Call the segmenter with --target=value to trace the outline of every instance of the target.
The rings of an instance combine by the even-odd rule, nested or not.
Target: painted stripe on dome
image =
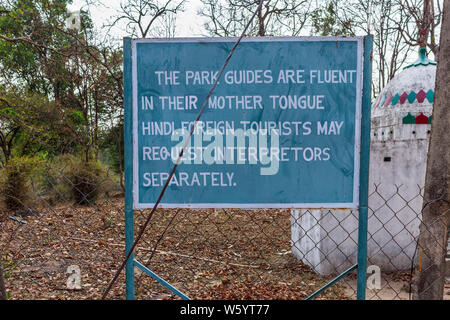
[[[395,106],[400,98],[400,96],[397,92],[397,94],[395,94],[392,100],[392,105]]]
[[[416,118],[416,124],[428,124],[428,117],[422,113],[420,113]]]
[[[405,92],[404,91],[400,97],[400,104],[404,104],[408,96],[409,95]]]
[[[409,103],[413,103],[416,98],[416,93],[413,91],[411,91],[408,95],[408,101]]]
[[[433,90],[430,89],[426,94],[426,97],[429,102],[432,103],[434,102],[434,94]]]
[[[421,89],[417,94],[417,96],[416,97],[418,102],[421,103],[425,100],[426,96],[426,95],[425,91]]]
[[[416,118],[410,113],[409,113],[404,117],[402,119],[402,123],[405,124],[415,124],[416,122]]]
[[[386,99],[386,95],[383,95],[381,101],[380,99],[379,105],[380,107],[384,106],[384,103]]]
[[[434,103],[434,91],[430,89],[426,92],[422,89],[417,93],[413,90],[408,95],[405,91],[401,95],[397,92],[394,96],[390,93],[386,95],[382,95],[378,96],[377,100],[372,104],[372,108],[374,109],[378,107],[386,106],[390,105],[395,106],[399,102],[403,105],[407,100],[409,103],[413,103],[417,100],[418,103],[422,103],[425,101],[425,97],[430,103]]]
[[[392,97],[392,93],[389,93],[389,94],[386,99],[384,103],[384,106],[386,106],[390,104],[392,100],[393,96]]]

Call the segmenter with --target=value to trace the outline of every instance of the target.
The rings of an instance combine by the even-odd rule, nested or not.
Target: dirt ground
[[[412,299],[412,289],[410,285],[410,281],[408,276],[405,276],[405,273],[397,273],[402,275],[402,277],[393,277],[392,274],[388,275],[384,274],[381,276],[381,280],[380,289],[366,289],[366,300],[408,300]],[[355,294],[357,285],[355,278],[351,278],[346,280],[344,284],[345,288],[345,294],[353,299],[357,298]],[[444,286],[444,291],[443,300],[450,300],[450,279],[447,280]]]
[[[294,258],[290,252],[290,231],[289,212],[285,210],[179,210],[172,209],[157,211],[136,251],[136,258],[190,297],[196,299],[303,299],[326,283],[331,277],[320,277],[309,268]],[[3,212],[0,242],[3,248],[2,261],[5,273],[8,295],[12,299],[99,299],[124,258],[124,231],[123,198],[103,202],[91,207],[67,205],[42,206],[36,209],[40,214],[36,216],[22,217],[13,215],[24,223],[9,219],[13,212]],[[136,298],[141,299],[176,299],[174,295],[136,268]],[[81,273],[81,290],[67,290],[67,281],[70,275],[65,271],[72,265],[80,266]],[[318,299],[347,299],[342,285],[337,285],[321,295]],[[124,299],[124,276],[123,271],[108,297],[115,299]],[[135,229],[137,234],[148,212],[135,212]]]
[[[321,277],[294,257],[290,251],[290,215],[288,210],[218,210],[160,209],[155,213],[136,251],[136,259],[193,299],[303,299],[328,282],[333,277]],[[1,223],[0,244],[2,248],[2,261],[9,299],[99,299],[102,295],[124,258],[124,225],[123,198],[118,197],[100,202],[95,206],[47,205],[36,208],[40,215],[24,217],[13,215],[21,221],[9,219],[13,212],[1,212],[3,219]],[[135,267],[136,299],[174,299],[178,298],[148,276]],[[351,276],[321,294],[317,299],[355,299],[356,281]],[[81,273],[81,289],[69,290],[67,284],[69,276],[67,268],[74,265],[79,266]],[[109,294],[107,299],[125,299],[125,280],[123,271]],[[402,290],[404,284],[390,280],[388,284],[397,294],[393,298],[409,299]],[[135,212],[135,235],[139,231],[149,211]]]

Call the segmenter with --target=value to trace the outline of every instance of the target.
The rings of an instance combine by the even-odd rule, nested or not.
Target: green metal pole
[[[363,55],[364,59],[363,66],[362,112],[361,129],[361,147],[360,170],[359,212],[358,247],[358,254],[357,261],[358,265],[357,284],[357,300],[365,300],[366,296],[366,281],[367,259],[367,242],[368,220],[368,195],[369,173],[370,145],[370,131],[371,121],[370,117],[371,95],[372,50],[372,36],[366,36],[364,39],[364,51]]]
[[[358,245],[358,263],[357,286],[357,300],[365,300],[366,294],[365,295],[366,287],[366,281],[367,259],[367,207],[359,207],[359,222]]]
[[[125,168],[125,254],[127,255],[133,244],[134,240],[134,224],[133,201],[133,163],[132,132],[132,61],[131,57],[132,53],[131,44],[131,38],[127,37],[123,39],[123,51],[124,55],[123,68],[124,102],[124,154]],[[134,275],[134,252],[128,260],[126,266],[126,300],[134,300],[135,296]]]
[[[357,269],[358,265],[356,264],[352,266],[345,271],[343,273],[336,277],[325,285],[309,296],[304,300],[311,300],[313,299],[332,286],[344,278],[349,274],[356,269]]]

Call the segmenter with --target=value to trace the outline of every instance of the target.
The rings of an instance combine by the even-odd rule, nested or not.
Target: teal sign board
[[[133,209],[153,207],[183,146],[187,146],[180,164],[171,180],[161,202],[160,207],[224,208],[357,208],[359,200],[363,64],[363,38],[257,38],[245,39],[240,43],[220,79],[190,140],[189,134],[194,122],[236,39],[181,39],[165,40],[139,39],[131,41],[132,123],[129,143],[132,139],[133,173]]]

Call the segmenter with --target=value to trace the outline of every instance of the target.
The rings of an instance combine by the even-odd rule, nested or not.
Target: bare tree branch
[[[140,37],[145,38],[149,36],[164,36],[166,37],[174,34],[175,24],[171,23],[174,16],[178,13],[184,10],[184,5],[187,0],[166,0],[162,1],[140,0],[129,0],[125,2],[121,1],[119,10],[117,14],[107,26],[110,28],[114,26],[119,27],[121,23],[124,23],[126,32],[130,33],[134,37]]]
[[[254,35],[262,36],[287,35],[294,36],[299,35],[305,26],[311,11],[313,1],[309,0],[266,0],[261,8],[257,12],[256,20],[249,29],[248,35]],[[237,36],[243,29],[248,18],[256,8],[258,4],[258,0],[244,0],[240,1],[232,0],[202,0],[203,8],[199,10],[198,14],[203,17],[207,18],[205,25],[205,29],[210,36]]]

